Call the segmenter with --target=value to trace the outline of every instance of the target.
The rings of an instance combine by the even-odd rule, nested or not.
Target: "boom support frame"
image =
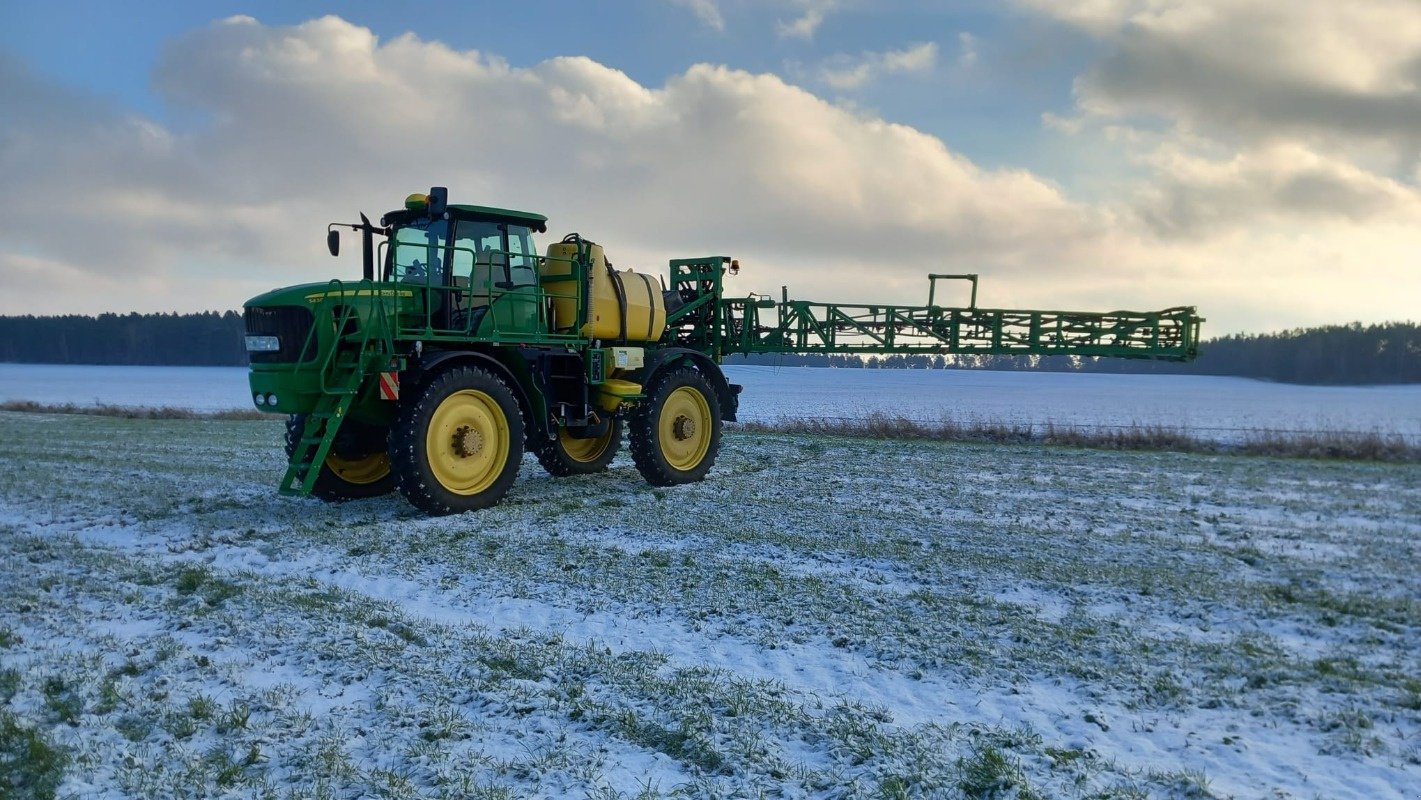
[[[667,318],[679,343],[709,352],[715,358],[738,353],[944,354],[1071,355],[1185,361],[1197,356],[1201,320],[1194,307],[1176,307],[1154,312],[1114,311],[1110,312],[977,308],[977,274],[931,274],[927,306],[884,304],[839,304],[790,299],[784,287],[779,302],[767,297],[727,298],[722,297],[723,257],[671,261],[672,284],[684,305]],[[966,307],[936,305],[935,301],[937,280],[964,279],[972,283],[971,301]]]

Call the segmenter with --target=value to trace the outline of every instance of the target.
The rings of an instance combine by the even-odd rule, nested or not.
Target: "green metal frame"
[[[346,282],[336,279],[328,283],[318,302],[313,302],[313,324],[300,352],[304,353],[316,346],[317,358],[294,365],[288,385],[302,385],[303,373],[313,372],[316,379],[303,381],[306,386],[315,386],[315,400],[307,415],[301,435],[295,445],[279,490],[281,494],[304,496],[312,491],[322,465],[329,454],[341,424],[361,397],[371,389],[367,376],[383,370],[398,370],[404,360],[395,354],[391,334],[388,284],[378,284],[369,280],[356,281],[351,289]],[[332,340],[329,346],[321,347],[320,340],[325,330],[330,332]]]
[[[1193,307],[1178,307],[1155,312],[1090,312],[977,308],[977,274],[930,274],[928,306],[823,303],[789,299],[785,289],[779,302],[762,297],[721,299],[721,264],[729,259],[695,259],[671,262],[671,280],[691,301],[670,318],[680,327],[676,334],[684,345],[700,349],[717,358],[736,353],[947,354],[1074,355],[1187,361],[1197,356],[1201,320]],[[937,280],[963,279],[973,283],[968,307],[939,306],[934,303]]]
[[[402,287],[422,292],[423,326],[401,323],[393,334],[399,339],[436,342],[550,345],[584,346],[589,340],[576,334],[560,334],[553,331],[548,312],[550,301],[556,299],[574,299],[579,312],[578,330],[585,321],[587,304],[585,300],[587,267],[580,258],[560,259],[500,250],[484,251],[508,259],[516,257],[533,259],[539,273],[537,285],[498,290],[492,275],[483,286],[462,287],[432,282],[436,271],[427,269],[425,283],[389,281],[379,284],[385,287]],[[444,304],[450,303],[456,294],[462,294],[468,299],[487,297],[489,309],[484,318],[494,322],[486,331],[474,330],[471,317],[463,328],[437,327],[433,324],[434,298],[442,295]],[[536,322],[534,328],[501,330],[494,309],[499,303],[509,304],[516,301],[532,303],[536,310]],[[570,264],[570,274],[544,278],[543,273],[549,262],[561,262]],[[379,263],[383,263],[390,248],[403,246],[428,247],[388,240],[378,245]],[[447,261],[451,252],[464,251],[476,259],[477,253],[469,248],[446,244],[439,247]],[[544,287],[567,282],[573,283],[573,293],[550,291]]]

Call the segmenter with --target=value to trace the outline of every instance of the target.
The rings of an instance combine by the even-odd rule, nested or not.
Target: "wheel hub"
[[[466,425],[456,429],[452,438],[452,448],[455,454],[463,458],[472,457],[482,451],[484,444],[482,435],[476,430]]]
[[[675,418],[672,425],[672,432],[676,439],[683,441],[688,440],[695,436],[696,432],[696,426],[695,421],[684,415],[680,415]]]

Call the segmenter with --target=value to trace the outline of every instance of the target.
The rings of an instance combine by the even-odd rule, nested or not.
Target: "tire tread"
[[[694,368],[685,367],[656,374],[646,400],[633,410],[630,421],[630,451],[637,469],[647,482],[654,486],[665,487],[701,481],[713,466],[718,455],[722,427],[719,399],[705,376]],[[680,386],[691,386],[705,397],[711,413],[712,432],[710,445],[703,460],[690,470],[678,470],[667,463],[661,453],[658,441],[657,417],[668,395]]]
[[[390,458],[396,488],[413,506],[427,514],[441,516],[492,507],[504,497],[516,479],[524,450],[524,424],[519,403],[511,390],[499,376],[480,367],[454,366],[424,381],[419,392],[400,402],[389,436]],[[426,458],[422,457],[422,448],[429,419],[444,397],[459,389],[476,389],[493,396],[507,416],[510,437],[508,460],[501,475],[489,489],[477,495],[465,496],[452,493],[440,486],[429,470]]]

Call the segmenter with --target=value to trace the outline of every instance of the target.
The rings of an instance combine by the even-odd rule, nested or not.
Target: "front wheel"
[[[340,428],[312,488],[312,495],[328,502],[335,502],[380,496],[391,492],[395,486],[387,450],[387,430],[348,419]],[[307,419],[307,414],[293,414],[286,420],[285,451],[289,461],[304,433]]]
[[[494,374],[476,367],[456,367],[433,378],[418,393],[400,405],[390,436],[390,458],[399,490],[413,506],[434,516],[487,508],[499,502],[515,481],[523,453],[524,427],[518,403],[511,390]]]
[[[558,477],[591,474],[606,470],[620,449],[623,429],[622,420],[615,418],[608,422],[608,431],[601,436],[581,439],[571,436],[565,428],[560,428],[556,437],[542,445],[537,452],[538,461],[551,476]]]
[[[706,378],[697,370],[686,368],[663,373],[655,378],[645,400],[635,409],[631,417],[631,453],[639,472],[651,485],[668,486],[703,480],[717,457],[722,425],[719,401]]]

